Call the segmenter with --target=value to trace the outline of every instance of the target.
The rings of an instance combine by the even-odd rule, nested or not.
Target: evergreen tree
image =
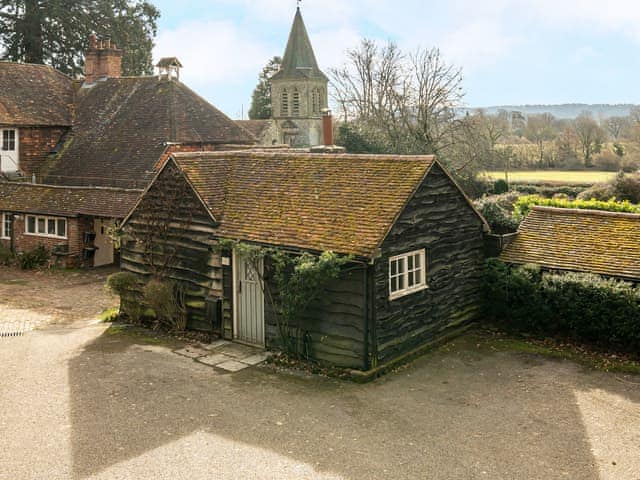
[[[272,117],[271,86],[270,79],[279,69],[282,62],[282,58],[278,56],[274,56],[263,69],[259,77],[259,81],[252,95],[251,106],[249,110],[249,119],[268,119]]]
[[[137,75],[153,73],[152,57],[153,39],[156,34],[156,22],[160,14],[157,8],[146,0],[0,0],[0,58],[15,61],[48,64],[62,72],[74,76],[82,72],[83,54],[87,47],[90,34],[94,33],[101,37],[109,36],[113,42],[124,51],[122,63],[123,75]]]

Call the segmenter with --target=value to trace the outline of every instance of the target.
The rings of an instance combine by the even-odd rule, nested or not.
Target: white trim
[[[388,281],[389,299],[391,300],[423,290],[428,288],[426,280],[427,265],[426,264],[426,251],[423,247],[423,249],[416,250],[398,255],[393,256],[388,258]],[[404,259],[404,271],[400,274],[396,273],[393,277],[398,277],[402,276],[404,285],[408,285],[409,270],[407,264],[408,258],[419,254],[420,262],[419,270],[420,274],[420,281],[414,285],[391,292],[391,281],[392,277],[391,272],[391,266],[392,262]],[[413,268],[412,272],[414,272],[418,269]]]
[[[68,235],[69,223],[67,217],[58,217],[29,214],[24,215],[24,235],[31,236],[49,238],[64,240],[68,240]],[[39,219],[44,219],[45,223],[45,227],[48,227],[48,223],[51,219],[55,221],[55,228],[57,233],[58,227],[58,222],[63,219],[65,223],[65,235],[61,236],[56,234],[41,233],[37,232],[38,228],[37,227]],[[29,220],[32,216],[35,220],[35,228],[36,232],[28,232]]]

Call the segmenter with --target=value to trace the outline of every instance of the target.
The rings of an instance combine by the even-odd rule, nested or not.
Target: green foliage
[[[618,143],[613,143],[613,148],[615,155],[617,155],[619,157],[623,157],[625,154],[625,150],[624,146]]]
[[[118,272],[108,276],[106,284],[109,289],[120,297],[120,312],[129,318],[131,322],[136,324],[140,322],[144,314],[146,308],[143,304],[142,289],[142,282],[137,275],[129,272]]]
[[[490,225],[492,232],[500,234],[515,232],[518,228],[519,222],[515,220],[511,214],[511,206],[508,201],[504,202],[504,198],[512,195],[501,195],[485,196],[473,203]]]
[[[361,131],[361,129],[359,125],[355,123],[341,123],[338,129],[338,134],[336,140],[336,144],[345,147],[348,153],[384,153],[384,147],[374,142],[371,136]]]
[[[124,75],[134,75],[149,74],[153,72],[152,57],[153,39],[156,34],[156,23],[160,13],[153,4],[145,0],[46,0],[0,0],[0,45],[5,48],[0,57],[13,61],[48,64],[66,74],[74,76],[82,72],[83,54],[87,47],[90,33],[103,37],[109,36],[123,52],[122,66]]]
[[[249,119],[270,119],[272,116],[272,110],[271,87],[270,79],[279,69],[282,62],[282,58],[278,56],[274,56],[263,69],[260,74],[258,83],[252,94],[251,105],[248,113]]]
[[[185,302],[185,294],[183,289],[177,284],[173,282],[159,279],[152,279],[143,287],[143,297],[146,304],[155,312],[156,326],[170,331],[181,332],[186,328],[187,318],[187,312]]]
[[[533,205],[562,208],[583,209],[587,209],[629,213],[640,213],[640,205],[633,204],[626,200],[622,201],[616,201],[614,197],[606,201],[593,199],[587,200],[571,200],[564,198],[544,198],[537,195],[528,195],[519,198],[515,203],[513,215],[516,220],[521,221],[528,213]]]
[[[499,179],[494,182],[493,187],[493,193],[496,194],[500,194],[505,193],[509,190],[509,186],[507,182],[503,179]]]
[[[50,257],[50,251],[43,245],[39,245],[32,249],[19,253],[17,257],[20,267],[25,270],[38,268],[46,265]]]
[[[530,265],[511,267],[496,259],[492,259],[487,262],[485,273],[485,312],[488,319],[499,323],[510,330],[546,336],[559,335],[590,343],[632,351],[640,349],[640,289],[631,283],[584,273],[541,273],[539,267]]]
[[[549,198],[558,194],[562,194],[574,198],[587,189],[585,186],[571,185],[540,184],[524,184],[512,183],[512,188],[523,194],[527,194],[529,195],[534,194]]]
[[[12,264],[15,259],[15,255],[11,251],[10,249],[2,245],[0,245],[0,265],[8,265]]]

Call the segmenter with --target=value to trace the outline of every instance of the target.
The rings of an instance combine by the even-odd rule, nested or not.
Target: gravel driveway
[[[513,353],[492,353],[478,349],[468,336],[368,385],[358,385],[330,379],[277,372],[268,367],[251,367],[230,375],[173,353],[168,346],[108,329],[108,325],[95,323],[96,314],[116,301],[103,290],[104,273],[58,275],[42,274],[11,277],[26,283],[7,283],[8,271],[0,271],[0,320],[8,315],[47,316],[47,325],[18,337],[0,338],[0,479],[392,479],[640,479],[640,377],[587,371],[571,362]]]

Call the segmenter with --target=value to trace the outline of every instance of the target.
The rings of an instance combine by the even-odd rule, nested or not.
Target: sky
[[[363,37],[385,43],[391,39],[407,52],[417,48],[439,47],[446,63],[462,68],[466,107],[504,105],[574,103],[640,103],[640,0],[389,0],[301,0],[301,9],[320,67],[325,72],[344,63],[346,50],[357,46]],[[252,92],[262,68],[272,56],[283,54],[296,7],[294,0],[154,0],[161,12],[153,60],[166,56],[177,56],[183,65],[181,80],[232,118],[246,118]]]

